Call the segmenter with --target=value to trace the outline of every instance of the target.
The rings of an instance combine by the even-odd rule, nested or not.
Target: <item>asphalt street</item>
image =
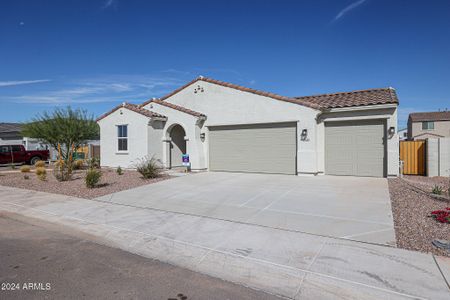
[[[261,299],[279,299],[277,297],[198,273],[99,244],[89,236],[60,226],[13,214],[0,213],[0,299],[145,299]]]

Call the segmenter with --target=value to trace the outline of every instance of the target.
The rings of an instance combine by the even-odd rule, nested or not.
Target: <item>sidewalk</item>
[[[89,200],[6,187],[0,187],[0,209],[65,225],[88,234],[98,241],[131,252],[254,288],[293,299],[332,299],[336,298],[353,299],[449,299],[450,259],[394,248],[318,236],[220,220]]]

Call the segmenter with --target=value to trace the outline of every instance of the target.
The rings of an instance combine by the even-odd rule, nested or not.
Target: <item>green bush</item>
[[[27,180],[30,178],[29,175],[24,175],[24,179]]]
[[[158,161],[153,157],[150,159],[146,158],[140,159],[136,165],[136,168],[139,173],[146,179],[152,178],[156,178],[160,176],[162,168],[161,167]]]
[[[24,166],[21,166],[20,171],[23,173],[29,173],[31,170],[30,166],[26,165],[22,165]]]
[[[438,195],[442,195],[443,191],[443,187],[436,185],[435,185],[432,190],[432,193]]]
[[[36,168],[36,172],[35,170],[37,176],[40,180],[44,181],[46,180],[47,172],[45,168],[46,167],[40,167]]]
[[[121,167],[119,165],[117,169],[116,168],[116,173],[119,175],[123,175],[123,171]]]
[[[36,168],[45,167],[45,161],[39,160],[35,163],[35,166]]]
[[[96,187],[101,178],[102,174],[99,170],[93,169],[89,169],[86,173],[85,181],[86,185],[88,188],[92,188]]]

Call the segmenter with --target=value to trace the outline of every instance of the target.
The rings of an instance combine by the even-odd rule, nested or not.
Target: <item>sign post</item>
[[[182,162],[183,166],[187,167],[186,168],[186,172],[190,171],[190,165],[189,154],[183,154],[182,157]]]

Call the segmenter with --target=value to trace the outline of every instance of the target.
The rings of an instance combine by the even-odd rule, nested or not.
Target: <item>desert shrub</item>
[[[15,168],[16,170],[16,165],[12,164],[11,163],[10,168],[14,170]]]
[[[80,159],[79,160],[75,160],[73,164],[73,168],[76,170],[82,169],[83,167],[85,162],[83,161],[85,160]]]
[[[45,168],[46,167],[40,167],[36,168],[36,174],[39,179],[43,181],[47,180],[46,179],[47,172]]]
[[[96,169],[100,168],[100,160],[97,158],[93,157],[88,160],[88,165],[89,169]]]
[[[23,173],[29,173],[31,170],[30,166],[26,165],[22,165],[24,166],[21,166],[20,171]]]
[[[123,175],[123,171],[121,167],[119,165],[117,169],[116,168],[116,173],[119,175]]]
[[[156,178],[160,176],[162,168],[161,167],[160,163],[153,156],[151,159],[145,158],[139,159],[136,165],[137,170],[143,177],[147,179],[152,178]]]
[[[36,168],[45,167],[45,161],[39,160],[35,163],[35,166]]]
[[[450,207],[448,207],[444,209],[446,210],[440,210],[432,211],[431,213],[431,217],[432,217],[437,221],[441,223],[449,223],[450,225]]]
[[[87,169],[85,180],[86,186],[89,188],[94,188],[98,183],[99,182],[102,175],[101,171],[100,171],[96,169],[89,169],[88,171]]]
[[[30,178],[29,175],[24,175],[24,179],[27,180]]]
[[[53,173],[55,177],[58,181],[69,181],[72,177],[72,165],[70,164],[68,164],[63,161],[60,161],[56,163],[54,168]]]
[[[432,189],[432,193],[437,195],[441,195],[443,192],[443,187],[441,186],[435,185]]]

